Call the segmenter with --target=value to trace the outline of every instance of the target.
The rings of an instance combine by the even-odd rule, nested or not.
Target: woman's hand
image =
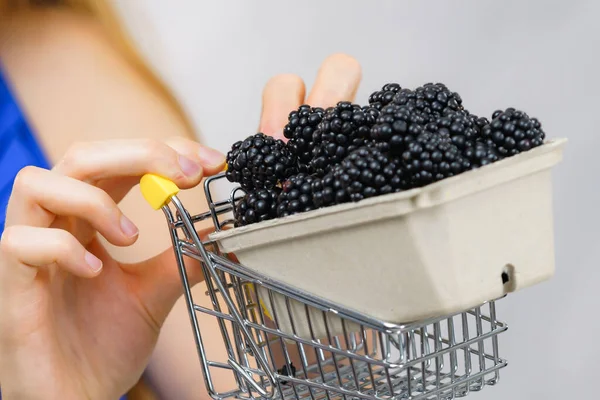
[[[282,140],[286,140],[283,135],[283,130],[288,121],[289,114],[303,104],[307,104],[313,107],[320,107],[325,108],[336,105],[339,101],[353,101],[362,78],[362,73],[360,65],[357,60],[350,56],[343,54],[334,54],[325,59],[319,70],[312,89],[308,95],[305,94],[305,85],[301,77],[291,74],[276,75],[268,81],[263,90],[263,100],[259,131]]]
[[[190,141],[175,139],[168,143],[152,141],[109,141],[75,145],[52,171],[27,167],[19,174],[8,206],[6,228],[0,243],[0,380],[3,398],[70,398],[113,399],[126,392],[139,378],[148,362],[162,324],[182,290],[172,249],[142,263],[125,265],[115,261],[99,242],[98,234],[116,246],[129,246],[137,240],[137,230],[120,211],[117,204],[145,173],[152,172],[168,177],[184,189],[197,185],[202,177],[220,171],[224,164],[223,156]],[[360,66],[351,56],[335,55],[325,61],[319,71],[314,87],[306,98],[303,80],[293,75],[280,75],[269,81],[264,91],[260,131],[280,138],[289,113],[303,103],[325,108],[343,100],[353,100],[361,77]],[[199,274],[190,278],[192,284],[203,279]]]
[[[3,398],[86,399],[116,399],[136,383],[147,364],[161,326],[182,290],[172,249],[150,260],[134,265],[120,264],[110,257],[99,241],[98,234],[114,245],[127,247],[136,241],[139,231],[120,210],[117,204],[145,173],[152,172],[168,177],[183,189],[197,185],[203,176],[215,174],[224,167],[224,155],[185,139],[174,139],[168,143],[156,141],[121,140],[75,145],[51,171],[31,167],[22,170],[17,177],[7,211],[6,227],[0,242],[0,378]],[[195,283],[203,279],[199,273],[190,277]]]

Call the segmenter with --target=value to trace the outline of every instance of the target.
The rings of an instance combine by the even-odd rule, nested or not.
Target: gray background
[[[598,51],[600,1],[585,1],[412,1],[238,1],[130,0],[117,3],[145,54],[177,93],[207,144],[226,152],[232,142],[255,132],[258,123],[262,87],[270,76],[286,71],[302,75],[309,88],[322,59],[334,52],[347,52],[362,63],[364,78],[357,100],[364,103],[371,92],[390,80],[411,88],[429,81],[441,81],[460,93],[470,111],[489,117],[494,109],[512,106],[520,108],[541,120],[549,137],[569,137],[565,160],[554,171],[557,274],[551,281],[513,295],[500,302],[499,317],[509,324],[509,331],[501,337],[501,348],[510,365],[501,374],[501,384],[472,397],[488,399],[540,399],[597,398],[593,386],[597,378],[599,351],[597,342],[599,293],[600,223],[597,157],[600,140],[597,131],[600,83],[600,58]]]

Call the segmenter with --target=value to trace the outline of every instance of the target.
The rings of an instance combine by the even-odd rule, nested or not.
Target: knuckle
[[[57,238],[55,246],[56,261],[63,260],[69,258],[78,251],[79,245],[75,239],[69,232],[62,230],[57,230]]]
[[[164,142],[162,141],[151,139],[146,139],[143,146],[146,153],[145,155],[149,161],[149,165],[153,165],[161,171],[167,172],[171,174],[173,178],[179,178],[185,176],[181,172],[177,157],[177,151]]]
[[[148,157],[163,157],[169,154],[169,147],[165,143],[158,140],[152,139],[145,139],[143,145],[144,148]]]
[[[18,227],[14,226],[10,226],[5,228],[0,238],[0,252],[4,254],[11,254],[15,252],[19,244],[18,235]]]
[[[191,140],[181,136],[173,136],[166,139],[165,138],[164,144],[170,147],[175,146],[189,145],[193,143]]]
[[[86,153],[89,147],[88,143],[78,142],[71,145],[66,152],[60,163],[62,167],[69,171],[76,169],[77,167],[84,158]]]
[[[174,136],[164,140],[164,144],[169,147],[169,150],[174,157],[178,156],[180,154],[188,156],[188,158],[195,158],[203,146],[197,141],[192,140],[186,137],[180,136]]]
[[[41,170],[37,167],[29,165],[22,168],[16,175],[13,186],[13,190],[21,192],[25,190],[30,187],[32,181],[36,179]]]
[[[112,198],[106,192],[101,189],[94,187],[94,191],[93,200],[89,204],[91,213],[98,212],[102,214],[112,214],[116,206]]]
[[[87,143],[79,142],[72,144],[67,151],[65,155],[65,159],[70,160],[80,160],[84,155],[86,153],[89,146]]]

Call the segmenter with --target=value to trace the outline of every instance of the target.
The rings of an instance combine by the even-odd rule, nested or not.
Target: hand
[[[259,131],[285,141],[283,130],[288,121],[289,112],[296,110],[301,104],[307,104],[313,107],[320,107],[325,108],[336,105],[339,101],[353,101],[359,86],[362,76],[360,64],[352,57],[342,54],[335,54],[325,59],[319,70],[313,87],[309,95],[305,97],[305,84],[299,76],[291,74],[278,75],[270,79],[263,90],[263,100]]]
[[[172,249],[144,262],[133,265],[120,264],[111,257],[99,241],[98,234],[116,246],[132,245],[139,235],[137,229],[120,210],[117,204],[145,173],[152,172],[168,177],[183,189],[197,185],[203,176],[219,172],[224,167],[224,156],[188,140],[174,139],[169,142],[122,140],[75,145],[51,171],[31,167],[24,169],[18,174],[8,206],[5,230],[0,243],[0,377],[3,398],[86,399],[116,399],[137,382],[153,350],[160,328],[182,289]],[[199,270],[189,278],[195,283],[203,279]]]

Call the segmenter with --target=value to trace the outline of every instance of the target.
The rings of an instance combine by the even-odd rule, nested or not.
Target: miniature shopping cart
[[[232,228],[231,212],[243,193],[235,187],[226,200],[215,200],[215,184],[229,184],[223,173],[205,180],[204,187],[209,211],[192,216],[176,195],[179,190],[174,183],[152,174],[142,177],[141,189],[147,201],[166,215],[207,390],[214,399],[455,399],[498,383],[500,370],[508,364],[500,357],[499,336],[508,327],[496,317],[496,301],[510,292],[545,280],[553,273],[552,254],[547,255],[551,241],[551,192],[549,169],[561,159],[563,141],[554,141],[523,155],[409,193],[394,194],[354,204],[335,206],[335,210],[318,210],[253,227]],[[302,255],[309,248],[335,252],[327,246],[340,243],[347,231],[360,235],[361,223],[368,227],[362,238],[373,237],[372,220],[380,219],[379,230],[408,228],[418,250],[424,247],[420,234],[430,241],[454,242],[453,253],[440,255],[448,263],[445,267],[428,253],[412,276],[406,267],[403,276],[412,278],[407,283],[397,279],[391,287],[377,279],[390,256],[378,257],[379,262],[353,270],[351,266],[330,278],[324,251],[313,256]],[[504,260],[486,241],[498,242],[499,237],[488,238],[480,229],[491,229],[497,234],[522,232],[524,244],[511,237],[498,244],[514,263],[481,272],[468,262],[484,249],[494,263]],[[223,354],[210,355],[200,318],[215,318],[223,341]],[[211,307],[202,306],[193,296],[188,275],[190,268],[202,268]],[[375,257],[375,240],[364,248],[345,248],[360,265]],[[236,387],[220,389],[214,375],[225,370],[232,374]],[[286,262],[294,268],[277,268],[279,260],[273,257],[282,243],[292,255]],[[214,234],[204,241],[197,234],[197,226],[208,219],[214,225]],[[393,323],[377,315],[394,317],[428,315],[409,323]],[[504,215],[496,203],[511,204],[516,215]],[[389,297],[397,282],[409,297]],[[461,238],[474,248],[457,249],[455,237]],[[468,223],[462,212],[480,217],[463,232]],[[328,224],[326,234],[319,226],[319,217]],[[411,246],[392,250],[409,254]],[[311,229],[322,233],[311,242]],[[427,276],[428,290],[423,290],[422,277]],[[238,248],[235,256],[223,250]],[[452,236],[439,238],[440,230]],[[475,200],[479,206],[474,211],[470,205]],[[433,217],[437,225],[427,227]],[[276,268],[263,268],[263,262]],[[348,230],[349,220],[356,225]],[[305,238],[297,236],[303,229]],[[436,252],[445,251],[441,244]]]

